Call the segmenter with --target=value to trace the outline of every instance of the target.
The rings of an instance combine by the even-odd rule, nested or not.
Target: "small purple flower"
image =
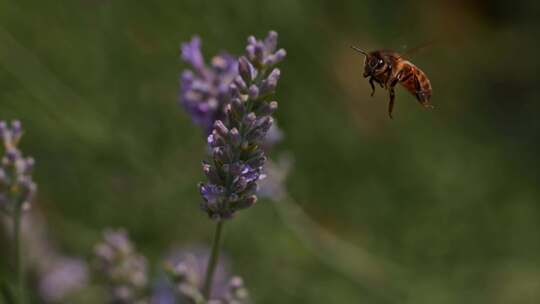
[[[214,121],[222,116],[222,108],[228,101],[230,97],[229,90],[229,86],[237,74],[237,62],[233,57],[227,54],[222,54],[214,57],[211,61],[209,67],[205,64],[200,48],[201,43],[199,37],[194,37],[190,42],[181,44],[181,56],[184,61],[192,66],[192,70],[187,69],[182,72],[180,80],[180,103],[191,117],[194,122],[202,127],[208,133],[210,131]]]
[[[34,159],[30,157],[23,157],[22,152],[18,149],[18,145],[23,133],[22,124],[17,120],[13,120],[9,126],[5,121],[0,121],[0,138],[3,142],[4,152],[0,162],[0,210],[9,214],[13,213],[18,208],[27,209],[37,189],[37,187],[32,178],[32,173],[35,163]]]
[[[212,130],[208,138],[208,144],[212,154],[212,161],[203,163],[203,170],[208,179],[207,183],[201,183],[199,187],[203,200],[201,207],[212,218],[218,220],[231,218],[236,211],[252,206],[257,200],[256,194],[258,181],[264,178],[263,169],[266,158],[263,148],[266,137],[274,122],[272,115],[277,108],[277,102],[270,98],[275,93],[281,71],[273,66],[283,59],[286,53],[283,49],[277,50],[277,33],[271,31],[264,41],[249,37],[245,56],[241,56],[238,60],[238,66],[239,74],[229,86],[230,100],[225,104],[223,117],[214,121]]]

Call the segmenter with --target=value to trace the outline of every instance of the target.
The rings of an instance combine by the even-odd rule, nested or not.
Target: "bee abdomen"
[[[409,74],[405,75],[400,82],[402,86],[406,88],[411,94],[415,96],[420,103],[424,104],[429,103],[432,94],[432,90],[430,82],[426,75],[422,71],[417,68],[413,68],[415,69],[410,70]]]

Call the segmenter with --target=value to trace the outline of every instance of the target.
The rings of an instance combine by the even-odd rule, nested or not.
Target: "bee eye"
[[[379,61],[380,60],[375,59],[371,61],[370,64],[371,67],[376,67],[378,65]]]
[[[378,64],[381,65],[383,64],[383,60],[381,59],[379,59]]]

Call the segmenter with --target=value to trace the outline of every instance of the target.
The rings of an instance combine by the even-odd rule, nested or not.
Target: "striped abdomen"
[[[416,97],[419,102],[423,105],[429,105],[430,100],[432,95],[432,89],[431,84],[428,78],[424,72],[408,61],[404,61],[402,68],[402,74],[400,78],[400,84]]]

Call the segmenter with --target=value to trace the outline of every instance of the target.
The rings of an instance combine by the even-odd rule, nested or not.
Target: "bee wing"
[[[404,52],[404,56],[410,58],[414,55],[429,48],[438,43],[438,41],[436,40],[432,40],[427,42],[408,49]]]

